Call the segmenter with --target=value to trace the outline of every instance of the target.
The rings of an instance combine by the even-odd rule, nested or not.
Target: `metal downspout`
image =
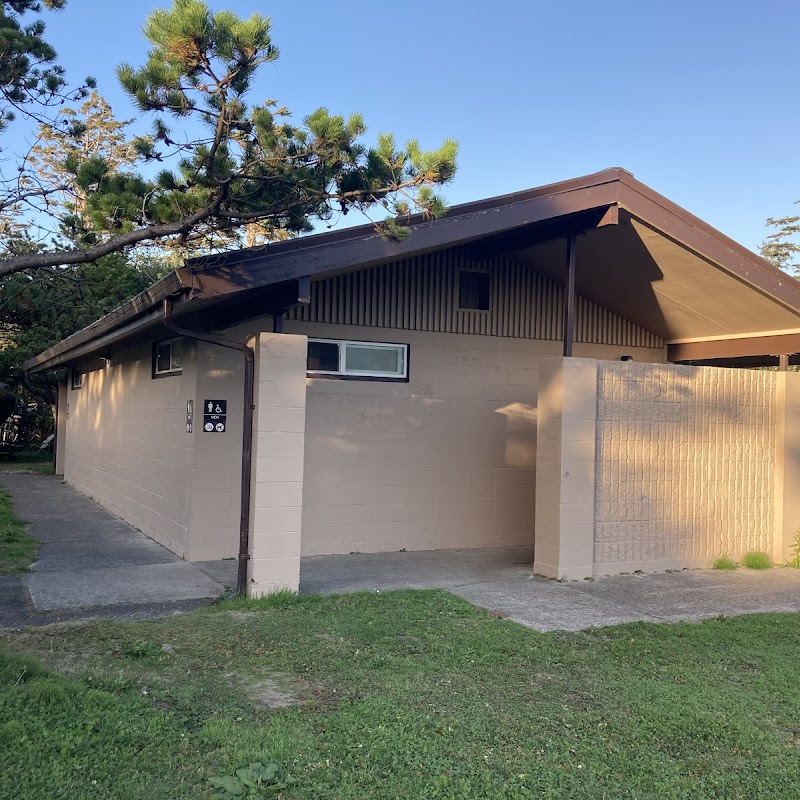
[[[255,356],[253,348],[241,343],[211,334],[192,331],[181,327],[175,323],[172,317],[172,299],[166,298],[163,302],[163,320],[165,327],[179,335],[225,348],[239,351],[244,356],[243,426],[241,477],[241,496],[239,545],[237,579],[237,592],[240,597],[246,595],[247,579],[247,562],[249,558],[250,530],[250,513],[252,437],[254,410],[254,366]]]

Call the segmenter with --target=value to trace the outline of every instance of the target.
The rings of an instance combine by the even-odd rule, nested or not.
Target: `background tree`
[[[4,278],[0,283],[0,378],[12,392],[21,389],[52,404],[55,400],[53,376],[26,376],[21,367],[23,362],[84,327],[146,288],[166,271],[157,264],[131,264],[124,254],[112,254],[92,263],[60,268],[42,269],[32,273],[20,273]],[[17,252],[35,249],[35,244],[17,237],[4,246]]]
[[[228,11],[212,13],[202,0],[175,0],[171,9],[151,13],[143,32],[153,47],[143,68],[123,65],[116,71],[123,86],[141,111],[156,115],[152,135],[135,139],[136,165],[117,169],[104,155],[69,154],[61,164],[76,192],[86,199],[81,214],[65,215],[33,181],[22,187],[28,214],[47,215],[70,234],[34,253],[10,254],[0,260],[0,276],[40,267],[84,263],[145,243],[201,247],[208,252],[235,244],[247,226],[255,225],[269,238],[310,230],[313,222],[356,210],[367,213],[376,207],[388,217],[378,225],[387,236],[400,237],[406,232],[401,223],[415,210],[434,218],[444,211],[444,203],[432,190],[452,179],[456,169],[457,144],[449,139],[437,150],[424,152],[414,139],[400,148],[391,135],[381,134],[373,148],[360,142],[367,129],[358,113],[345,118],[320,107],[298,124],[292,122],[288,111],[271,99],[251,106],[245,99],[259,69],[279,57],[270,35],[270,20],[258,13],[245,20]],[[20,190],[0,199],[0,211],[19,208]]]
[[[85,213],[87,205],[87,191],[75,181],[74,165],[91,160],[102,160],[111,174],[133,166],[136,160],[136,150],[132,140],[126,137],[125,130],[134,120],[117,121],[109,104],[93,89],[85,101],[78,109],[64,108],[59,112],[59,125],[44,124],[39,126],[37,138],[26,159],[25,177],[44,191],[50,208],[68,219],[73,216],[81,217]],[[67,228],[67,236],[72,232]]]
[[[795,276],[800,275],[800,266],[796,260],[800,250],[800,216],[790,216],[782,218],[768,218],[767,225],[774,229],[763,242],[760,249],[762,255],[780,268]]]

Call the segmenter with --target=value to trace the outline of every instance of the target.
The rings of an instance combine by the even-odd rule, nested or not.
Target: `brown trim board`
[[[717,340],[675,343],[667,345],[667,357],[669,362],[694,361],[734,358],[748,356],[773,356],[800,353],[800,333],[792,333]]]

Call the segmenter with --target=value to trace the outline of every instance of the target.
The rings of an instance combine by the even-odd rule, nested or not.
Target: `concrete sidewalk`
[[[800,569],[725,572],[700,570],[614,577],[565,584],[531,576],[532,548],[509,548],[405,552],[304,557],[301,562],[301,592],[322,594],[413,588],[442,588],[539,631],[578,630],[636,621],[669,622],[764,612],[800,612]],[[133,619],[162,616],[207,605],[236,581],[236,561],[185,562],[54,477],[0,472],[0,484],[13,494],[15,511],[41,541],[33,571],[21,577],[0,578],[0,628],[62,621],[87,616],[109,616]]]
[[[15,513],[41,542],[37,552],[38,559],[25,576],[0,579],[0,627],[73,617],[69,610],[102,607],[105,615],[154,616],[207,603],[221,595],[227,587],[210,574],[216,565],[211,564],[207,573],[201,564],[186,562],[67,485],[58,477],[15,473],[0,473],[0,484],[12,493]],[[33,618],[32,612],[50,612]]]
[[[670,622],[765,612],[800,612],[800,570],[781,568],[759,571],[740,569],[734,572],[701,570],[608,577],[592,581],[563,583],[531,576],[532,552],[530,548],[498,548],[486,550],[463,550],[387,553],[305,557],[301,564],[301,591],[324,593],[411,588],[443,588],[481,607],[493,610],[536,630],[578,630],[637,621]]]

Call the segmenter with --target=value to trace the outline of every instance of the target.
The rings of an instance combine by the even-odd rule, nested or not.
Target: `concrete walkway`
[[[537,630],[577,630],[636,621],[670,622],[773,611],[800,612],[800,570],[790,569],[680,572],[621,576],[590,581],[560,583],[531,576],[531,548],[499,548],[495,549],[410,552],[304,557],[301,563],[301,592],[334,593],[414,588],[441,588]],[[54,477],[0,472],[0,484],[13,494],[15,511],[41,541],[33,571],[21,577],[0,578],[0,628],[61,621],[88,616],[110,616],[134,619],[161,616],[209,604],[235,582],[236,561],[185,562]]]
[[[488,550],[461,550],[306,557],[301,563],[301,591],[325,593],[408,588],[443,588],[481,607],[498,611],[513,620],[540,631],[585,629],[637,621],[670,622],[765,612],[800,612],[800,570],[781,568],[759,571],[741,569],[734,572],[699,570],[610,577],[591,581],[561,583],[531,576],[531,548],[500,548]]]
[[[226,586],[211,574],[216,564],[205,571],[202,564],[186,562],[67,485],[58,477],[13,473],[0,473],[0,484],[12,493],[15,513],[41,542],[32,571],[22,576],[0,579],[0,627],[73,618],[72,610],[102,607],[101,615],[135,617],[156,616],[201,605],[219,597]],[[33,615],[30,611],[51,613]]]

